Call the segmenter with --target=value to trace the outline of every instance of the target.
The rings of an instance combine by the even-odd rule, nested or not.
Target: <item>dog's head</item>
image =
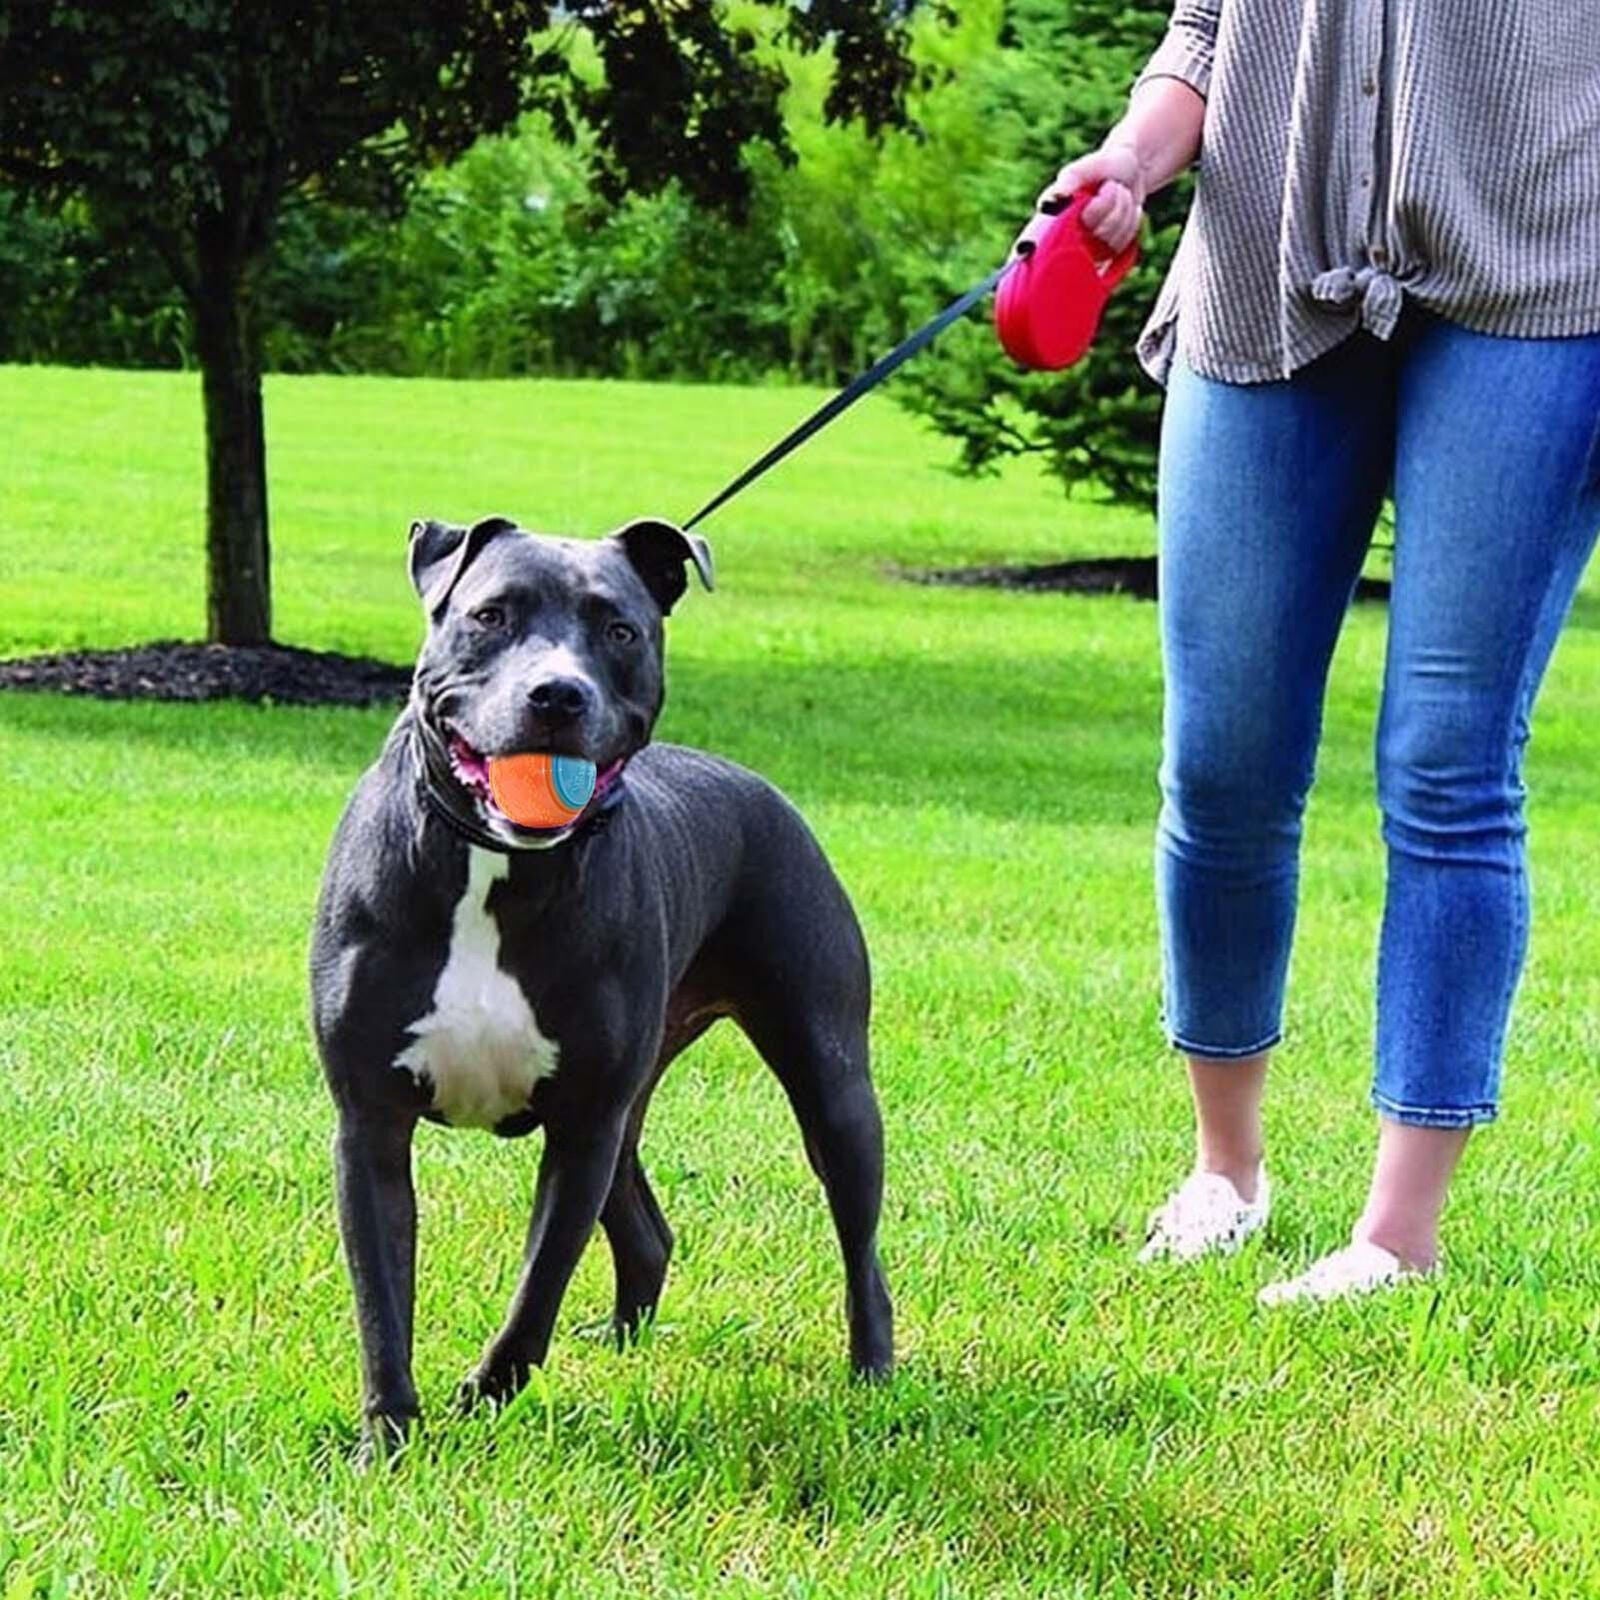
[[[411,525],[409,571],[427,615],[428,629],[413,678],[412,702],[432,789],[457,820],[511,848],[537,848],[558,842],[574,829],[534,830],[513,824],[493,801],[487,763],[497,757],[537,751],[586,758],[598,768],[597,805],[631,756],[648,742],[663,703],[663,619],[685,593],[690,562],[708,590],[712,587],[712,560],[705,542],[660,519],[638,520],[597,541],[535,536],[504,517],[490,517],[468,527],[422,520]]]

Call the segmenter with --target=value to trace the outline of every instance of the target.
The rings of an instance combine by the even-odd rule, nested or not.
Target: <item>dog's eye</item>
[[[484,605],[469,613],[473,621],[485,629],[495,630],[505,626],[506,614],[504,607],[497,605]]]
[[[619,645],[629,645],[636,641],[639,632],[631,624],[620,621],[612,621],[606,627],[606,636],[609,642]]]

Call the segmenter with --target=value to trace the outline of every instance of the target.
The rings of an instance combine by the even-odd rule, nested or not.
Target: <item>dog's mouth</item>
[[[490,774],[490,758],[475,747],[454,728],[447,725],[445,729],[447,751],[452,775],[460,786],[477,801],[488,819],[523,834],[551,837],[569,832],[598,807],[620,778],[627,757],[618,758],[598,770],[593,794],[581,813],[567,822],[547,827],[532,826],[512,819],[495,800]]]
[[[447,730],[446,743],[452,774],[458,783],[492,813],[504,818],[493,798],[487,757],[454,730]]]

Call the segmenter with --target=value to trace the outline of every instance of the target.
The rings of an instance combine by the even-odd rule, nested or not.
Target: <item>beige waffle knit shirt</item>
[[[1206,99],[1197,196],[1171,271],[1139,345],[1140,360],[1162,382],[1175,354],[1204,377],[1247,383],[1285,378],[1361,328],[1388,338],[1407,299],[1444,318],[1488,334],[1542,338],[1600,332],[1600,0],[1177,0],[1167,34],[1140,78],[1177,77]]]

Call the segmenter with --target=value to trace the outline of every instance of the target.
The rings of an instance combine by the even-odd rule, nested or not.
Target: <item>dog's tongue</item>
[[[564,827],[576,819],[592,799],[598,782],[596,765],[584,758],[536,752],[489,759],[488,778],[494,802],[513,823],[529,829],[554,829]]]

